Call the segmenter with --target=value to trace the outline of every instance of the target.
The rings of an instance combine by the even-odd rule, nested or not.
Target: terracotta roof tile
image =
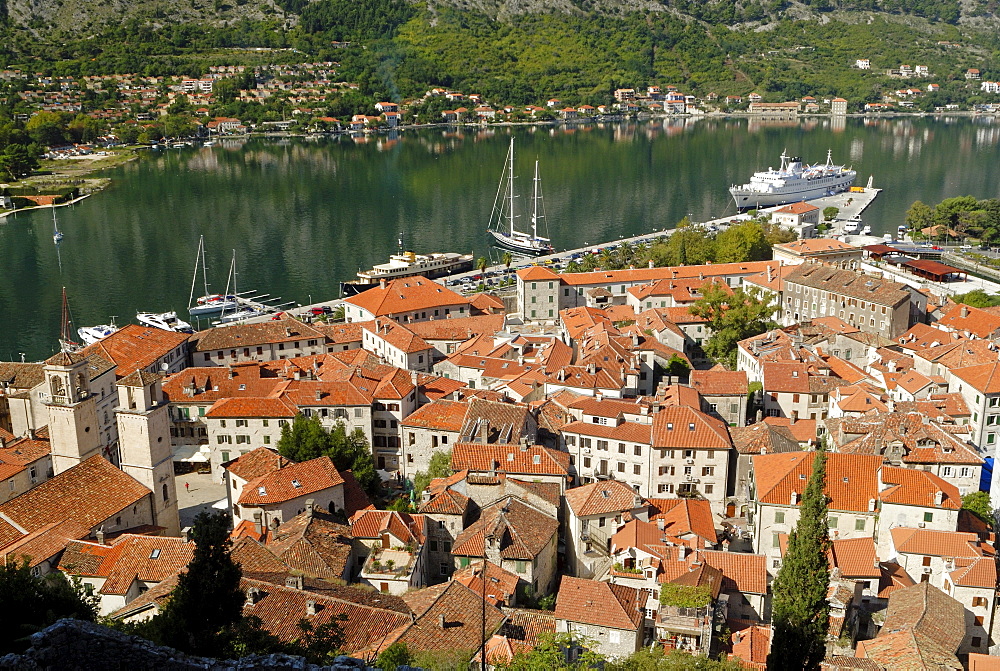
[[[467,527],[456,537],[452,552],[456,556],[482,557],[484,549],[484,538],[487,532],[498,539],[500,558],[531,561],[538,557],[549,544],[558,529],[559,523],[555,518],[541,512],[512,496],[507,496],[483,509],[479,520]]]
[[[350,527],[337,523],[325,511],[321,510],[306,511],[285,522],[272,533],[267,543],[267,549],[290,569],[315,577],[329,579],[344,579],[349,569],[352,552],[353,533]]]
[[[311,339],[324,340],[324,333],[316,328],[290,318],[274,321],[268,321],[252,324],[236,324],[221,328],[211,328],[197,333],[191,336],[192,352],[202,352],[234,348],[253,347],[266,344],[303,341]]]
[[[927,636],[954,654],[965,637],[965,627],[964,610],[962,604],[927,582],[921,582],[909,587],[897,590],[890,596],[885,619],[879,637],[903,631],[910,631]]]
[[[483,584],[483,577],[482,561],[456,571],[451,578],[461,583],[478,595],[486,594],[486,602],[498,607],[506,604],[516,593],[519,577],[515,574],[502,568],[491,562],[486,561],[486,585]]]
[[[345,302],[364,309],[376,317],[441,307],[462,306],[470,306],[470,300],[422,276],[415,276],[390,281],[383,287],[374,287],[354,296],[347,298]]]
[[[771,635],[771,628],[767,626],[752,626],[732,634],[732,651],[730,658],[737,661],[746,668],[765,671],[767,658],[770,651]]]
[[[258,506],[284,502],[310,494],[327,490],[345,483],[343,478],[329,457],[320,457],[304,462],[291,464],[279,469],[271,471],[249,482],[243,487],[238,503],[242,505]]]
[[[461,443],[453,445],[451,467],[453,471],[468,470],[474,472],[500,472],[509,474],[569,476],[569,457],[568,453],[538,445]]]
[[[718,541],[714,518],[712,514],[710,502],[705,499],[670,499],[656,498],[650,500],[649,521],[655,523],[662,518],[664,525],[663,532],[670,536],[684,540],[692,534],[700,538],[705,542],[697,545],[704,548],[704,543],[714,544]]]
[[[120,374],[130,373],[138,369],[145,369],[154,364],[157,360],[188,341],[191,336],[161,329],[130,324],[123,327],[115,333],[87,347],[79,352],[84,356],[95,354],[103,359],[116,365]]]
[[[732,445],[726,425],[720,420],[692,408],[683,406],[665,407],[654,415],[653,422],[652,446],[658,448],[676,448],[729,449]]]
[[[728,592],[733,592],[737,591],[746,593],[767,594],[767,557],[763,555],[719,551],[701,550],[695,556],[701,558],[710,565],[722,571],[724,578],[722,590]]]
[[[627,421],[617,425],[604,425],[579,421],[572,421],[562,427],[562,434],[573,433],[603,439],[639,443],[647,445],[651,444],[653,428],[651,424],[645,424]]]
[[[123,534],[107,545],[82,541],[70,541],[60,560],[58,569],[71,575],[106,578],[98,592],[108,595],[126,595],[135,579],[147,583],[159,583],[188,565],[194,555],[194,544],[175,537]]]
[[[281,456],[273,448],[259,447],[231,461],[224,463],[223,467],[234,475],[246,481],[254,480],[262,476],[292,463],[289,459]]]
[[[555,619],[638,632],[642,626],[644,616],[645,596],[642,591],[625,586],[567,576],[563,576],[558,591],[555,612]]]
[[[446,340],[456,340],[465,341],[477,335],[486,334],[491,336],[504,329],[506,316],[502,314],[495,315],[479,315],[467,317],[456,317],[419,322],[408,323],[407,328],[415,334],[427,341]]]
[[[839,294],[852,298],[860,299],[881,305],[894,306],[908,299],[910,295],[904,284],[889,281],[877,276],[864,274],[849,270],[844,270],[816,263],[809,262],[796,266],[785,278],[785,284],[794,284]]]
[[[117,513],[133,505],[151,493],[149,489],[127,474],[116,468],[101,456],[95,456],[44,482],[23,494],[0,505],[0,514],[30,532],[51,523],[73,520],[91,529]]]
[[[444,590],[434,594],[429,606],[417,617],[416,621],[398,636],[395,640],[406,644],[409,649],[417,651],[446,650],[473,650],[479,645],[483,625],[482,598],[473,591],[455,580],[444,584]],[[485,629],[488,637],[500,626],[504,619],[503,612],[488,603],[486,607]],[[443,616],[444,628],[440,623]],[[426,588],[436,592],[436,588]]]
[[[80,539],[89,535],[90,529],[73,520],[67,520],[63,522],[47,524],[0,549],[0,563],[8,564],[14,560],[20,561],[23,557],[29,560],[29,565],[33,567],[51,558],[66,548],[70,541]]]
[[[748,379],[745,371],[731,371],[710,369],[712,370],[691,370],[689,384],[703,396],[730,395],[746,395],[748,388]]]
[[[298,411],[294,404],[283,398],[226,398],[215,402],[205,416],[211,418],[294,418]]]
[[[625,512],[642,506],[643,500],[626,484],[616,480],[609,480],[597,482],[567,490],[565,496],[567,504],[577,517]]]
[[[826,492],[830,498],[829,509],[837,511],[847,511],[864,512],[869,511],[870,500],[879,498],[878,489],[878,469],[882,462],[882,456],[831,453],[827,455],[826,470]],[[810,478],[816,452],[791,452],[789,453],[759,455],[752,457],[758,500],[764,503],[779,505],[789,505],[794,491],[800,501]]]
[[[847,578],[865,578],[878,579],[881,575],[875,550],[874,539],[870,537],[860,537],[851,539],[836,539],[832,541],[831,548],[829,555],[831,567],[839,568],[843,576]]]
[[[893,485],[883,490],[879,496],[884,503],[930,507],[958,510],[961,506],[961,497],[956,486],[929,472],[908,468],[887,467],[882,468],[880,475],[882,482]],[[940,504],[935,500],[939,492],[942,496]]]
[[[401,424],[405,427],[413,427],[433,429],[441,431],[460,432],[464,424],[465,417],[469,406],[464,402],[440,400],[422,406],[407,416]]]
[[[371,539],[377,539],[381,537],[382,532],[387,531],[402,543],[422,544],[426,538],[426,518],[422,515],[414,515],[392,511],[376,510],[362,510],[349,519],[354,538]]]
[[[980,547],[979,536],[973,533],[947,531],[902,527],[895,527],[890,530],[894,548],[899,552],[903,553],[958,558],[978,558],[987,554],[991,556],[995,554],[991,547],[987,553]]]

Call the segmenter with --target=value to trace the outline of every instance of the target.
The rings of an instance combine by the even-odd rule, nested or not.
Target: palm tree
[[[480,257],[476,262],[476,266],[480,272],[480,273],[484,273],[489,264],[488,260],[484,257]]]
[[[505,251],[502,256],[501,259],[506,268],[505,279],[505,285],[509,280],[509,276],[510,268],[512,264],[513,260],[513,256],[510,251]]]

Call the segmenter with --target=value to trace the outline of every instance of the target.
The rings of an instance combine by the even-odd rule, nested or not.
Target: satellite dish
[[[165,362],[160,364],[160,370],[165,373],[169,370],[169,365]]]

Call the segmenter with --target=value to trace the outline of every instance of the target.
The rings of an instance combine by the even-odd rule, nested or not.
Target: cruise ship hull
[[[814,199],[846,191],[854,182],[856,175],[838,179],[833,178],[813,180],[817,183],[809,183],[798,185],[792,185],[771,191],[758,191],[735,187],[731,188],[730,192],[739,210],[763,208]]]

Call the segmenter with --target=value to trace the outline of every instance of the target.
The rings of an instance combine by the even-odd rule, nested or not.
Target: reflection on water
[[[996,197],[999,127],[993,118],[852,119],[817,117],[798,122],[715,118],[609,122],[563,126],[438,128],[353,138],[220,139],[214,147],[144,152],[143,158],[111,171],[112,188],[59,213],[60,227],[67,236],[56,253],[47,211],[22,213],[0,225],[0,359],[15,359],[20,351],[35,359],[53,352],[59,327],[60,288],[65,284],[77,326],[104,323],[114,314],[125,323],[139,310],[185,309],[198,237],[205,234],[210,283],[222,291],[232,250],[237,249],[241,286],[300,302],[336,296],[339,281],[388,257],[402,231],[407,246],[419,252],[452,251],[490,255],[485,231],[510,135],[516,136],[520,190],[529,187],[534,159],[539,159],[550,235],[558,248],[577,247],[671,226],[690,212],[696,221],[733,212],[727,187],[746,181],[752,172],[776,164],[783,149],[808,161],[824,161],[827,151],[855,168],[863,185],[871,174],[883,192],[864,217],[877,233],[895,230],[912,200],[932,203],[955,194]]]

